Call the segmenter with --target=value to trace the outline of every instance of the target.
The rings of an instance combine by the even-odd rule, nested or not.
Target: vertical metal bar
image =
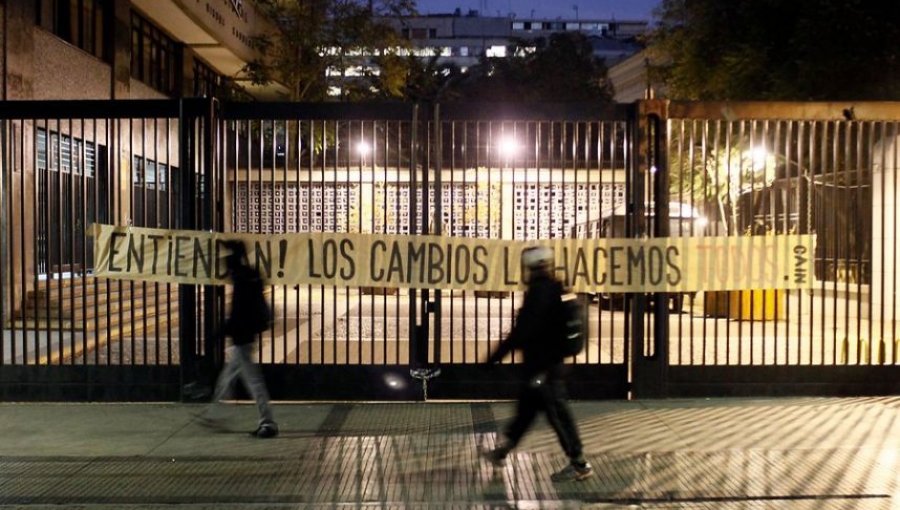
[[[153,119],[153,158],[155,163],[154,168],[154,178],[152,223],[146,225],[155,228],[160,228],[160,208],[162,180],[162,163],[160,159],[159,148],[159,124],[162,119]],[[161,286],[158,282],[154,282],[152,286],[154,298],[154,309],[152,334],[153,334],[153,364],[160,365],[160,329],[161,303],[160,298]],[[145,327],[144,333],[145,343],[150,331]],[[146,361],[148,354],[145,349],[145,364],[151,364]],[[166,315],[169,313],[168,306],[166,306]],[[167,299],[163,302],[168,303]]]
[[[794,138],[796,142],[795,152],[796,164],[796,190],[794,194],[796,215],[795,226],[795,234],[812,234],[811,227],[807,217],[811,215],[811,204],[808,199],[808,192],[811,188],[811,163],[808,159],[808,147],[807,132],[809,128],[809,121],[795,121]],[[804,339],[812,343],[813,332],[811,326],[805,336],[803,335],[804,323],[802,319],[804,312],[805,295],[809,300],[809,310],[811,316],[813,300],[810,291],[796,290],[796,296],[797,306],[795,314],[797,318],[796,339],[796,352],[795,365],[805,365]],[[813,269],[810,276],[814,282],[815,277],[815,256],[813,252],[810,256],[813,263]],[[789,327],[785,330],[790,331]]]
[[[844,266],[843,272],[844,286],[844,319],[843,330],[846,339],[850,337],[851,327],[849,314],[850,308],[849,289],[850,291],[849,274],[851,269],[852,255],[849,250],[850,246],[851,232],[845,232],[841,240],[836,237],[835,242],[840,243],[835,251],[835,256],[840,265]],[[853,121],[842,121],[841,125],[843,132],[843,156],[844,164],[842,168],[840,177],[849,179],[852,174],[853,157],[852,152],[852,135],[855,127]],[[848,341],[846,364],[851,364],[851,352],[856,351],[855,362],[859,365],[861,353],[860,349],[862,340],[857,334],[856,338]],[[843,203],[850,202],[852,198],[849,191],[845,191],[838,181],[836,172],[834,184],[834,191],[837,196],[844,199]],[[840,284],[836,276],[835,285]],[[834,214],[838,214],[837,207]],[[848,185],[847,190],[852,189]],[[843,202],[832,202],[836,204]],[[834,298],[837,299],[837,292]]]
[[[435,145],[432,155],[434,162],[432,166],[434,173],[434,220],[435,226],[432,235],[440,236],[444,235],[443,228],[444,217],[443,208],[444,196],[443,173],[443,137],[440,119],[440,105],[436,104],[433,111],[433,120]],[[440,287],[434,289],[433,318],[434,327],[433,350],[433,363],[442,364],[443,345],[442,332],[442,322],[443,314],[442,309],[443,299],[443,293]],[[448,273],[453,270],[448,267]],[[447,234],[452,235],[452,232]]]
[[[68,117],[68,139],[69,169],[67,177],[61,180],[61,184],[64,184],[64,192],[60,197],[65,205],[61,210],[62,217],[66,218],[64,235],[61,240],[61,253],[65,254],[65,259],[68,276],[66,280],[69,300],[68,306],[69,356],[65,356],[65,347],[61,342],[60,347],[59,364],[65,364],[68,357],[74,358],[75,344],[75,328],[74,282],[75,264],[73,240],[74,236],[74,225],[76,218],[73,196],[75,177],[75,139],[73,129],[73,120]],[[65,309],[66,294],[62,293],[59,297],[60,307]]]
[[[455,132],[451,129],[449,132],[449,144],[450,148],[449,161],[449,172],[450,176],[449,189],[449,205],[450,209],[449,214],[448,236],[456,236],[458,232],[456,213],[458,208],[455,153],[456,149],[455,142]],[[455,306],[456,298],[459,294],[458,290],[452,289],[450,295],[449,348],[449,361],[451,364],[457,361],[455,354],[457,343],[454,333],[455,319]],[[435,122],[441,126],[437,129],[441,134],[444,130],[440,119],[436,117]],[[443,151],[438,151],[438,157],[443,159]],[[442,321],[438,320],[439,325]]]
[[[180,218],[176,228],[191,229],[195,227],[194,172],[192,161],[194,147],[192,121],[185,111],[185,101],[181,100],[179,104],[178,129],[180,176],[180,194],[179,198]],[[179,315],[178,334],[180,350],[180,360],[183,383],[186,378],[194,379],[198,377],[196,362],[197,355],[196,316],[196,289],[195,285],[179,284]]]
[[[898,189],[900,186],[897,181],[900,179],[897,174],[900,167],[900,139],[898,139],[898,122],[891,122],[890,134],[883,145],[885,146],[885,157],[882,158],[885,174],[887,171],[887,161],[891,160],[894,164],[892,173],[894,187],[892,196],[897,197]],[[891,273],[891,338],[894,350],[893,361],[895,365],[900,361],[900,355],[897,351],[898,344],[897,331],[897,249],[895,245],[891,251],[892,256],[891,265],[894,269]],[[897,233],[898,209],[895,202],[893,209],[894,215],[891,219],[891,223],[894,227],[894,231],[890,233],[891,237],[896,239]],[[889,160],[886,149],[889,145],[888,139],[894,141],[889,144],[894,146],[894,153]],[[884,236],[887,237],[887,231]]]
[[[303,168],[302,161],[303,139],[303,124],[300,119],[296,119],[295,129],[296,129],[295,147],[296,157],[295,163],[296,171],[294,182],[296,193],[296,204],[297,208],[295,212],[296,217],[295,230],[297,233],[309,231],[309,207],[303,205],[303,187],[301,183],[301,175]],[[295,355],[293,363],[300,364],[301,347],[302,343],[301,336],[301,294],[300,285],[294,285],[295,316],[297,323],[295,330],[294,344],[293,348]],[[307,227],[304,231],[302,227],[301,216],[304,209],[307,211]],[[311,314],[307,314],[307,321],[308,325],[311,321]],[[286,355],[285,362],[290,364],[290,361]],[[286,149],[286,158],[291,153]],[[313,144],[306,144],[312,150]],[[309,293],[307,293],[307,303],[309,303]],[[287,336],[287,330],[284,335]]]
[[[401,170],[403,166],[403,159],[404,153],[411,161],[413,152],[412,137],[408,145],[404,144],[403,130],[399,129],[397,138],[395,167],[396,171],[393,186],[394,192],[393,196],[394,206],[394,213],[393,220],[395,223],[394,233],[399,235],[402,222],[400,212],[401,180]],[[398,291],[395,303],[395,315],[397,318],[395,325],[395,336],[394,361],[398,364],[402,363],[401,356],[400,345],[401,341],[400,330],[400,311],[401,305],[400,292]],[[388,201],[389,193],[389,185],[386,178],[385,191],[385,200]],[[413,116],[409,125],[410,133],[414,130],[416,120]],[[385,208],[385,222],[387,225],[387,202]],[[407,187],[409,183],[409,180],[407,175]],[[387,308],[384,309],[386,314]],[[407,348],[407,356],[409,349]]]
[[[349,233],[351,229],[350,220],[352,207],[353,203],[351,195],[352,184],[351,173],[351,165],[353,141],[353,120],[348,123],[345,135],[347,138],[346,157],[344,166],[345,174],[344,180],[341,184],[343,191],[347,213],[343,217],[342,227],[344,233]],[[345,326],[344,343],[345,350],[344,364],[350,364],[351,339],[350,294],[350,288],[346,286],[343,290],[344,294],[344,315],[346,327]]]
[[[22,342],[21,347],[22,360],[21,364],[27,364],[28,326],[26,319],[26,309],[32,307],[35,316],[39,307],[37,295],[32,299],[28,299],[26,260],[27,247],[26,236],[26,201],[25,156],[26,121],[21,118],[19,135],[20,143],[20,174],[18,211],[21,219],[19,228],[20,242],[19,256],[20,267],[21,298],[26,304],[22,306],[21,323]],[[33,132],[32,155],[35,171],[33,178],[33,192],[36,188],[41,174],[37,164],[37,120],[32,121]],[[39,219],[35,213],[31,218],[32,232],[32,249],[34,260],[34,272],[36,280],[39,269],[37,262],[38,243],[37,226]],[[10,173],[9,191],[10,201],[10,209],[15,204],[13,168]],[[14,334],[11,339],[11,346],[10,359],[12,364],[17,364],[17,345]],[[13,272],[11,270],[11,289],[15,288]],[[32,198],[36,205],[38,199],[35,194]],[[37,336],[36,326],[32,332]],[[15,296],[10,297],[15,303]],[[32,290],[37,291],[36,284]],[[12,241],[8,246],[13,247]],[[14,217],[10,211],[10,218]],[[14,229],[10,229],[11,236]],[[35,204],[32,209],[37,209]]]
[[[725,213],[729,215],[725,219],[726,233],[733,237],[740,235],[737,231],[737,227],[734,214],[735,206],[733,197],[731,171],[732,157],[732,141],[733,121],[723,121],[723,128],[725,137],[724,144],[724,151],[725,177],[727,180],[724,184],[728,200],[730,210]],[[732,346],[731,321],[725,321],[726,339],[726,365],[732,365]],[[731,317],[731,300],[729,299],[726,305],[726,312],[727,316]],[[720,172],[717,172],[717,178]],[[717,166],[721,163],[717,162]]]
[[[7,222],[9,234],[7,247],[9,260],[10,294],[10,303],[16,303],[15,255],[19,259],[22,307],[20,316],[16,317],[12,308],[13,313],[9,355],[10,364],[17,364],[16,319],[21,320],[22,350],[22,365],[27,363],[27,310],[33,307],[35,312],[38,307],[37,296],[29,300],[27,287],[26,256],[27,250],[25,220],[26,214],[25,150],[26,122],[23,118],[19,120],[19,137],[20,148],[17,153],[15,146],[15,132],[16,119],[11,119],[5,124],[11,126],[12,132],[9,136],[14,139],[10,143],[12,159],[7,176],[5,196],[8,203],[7,221],[12,222],[18,212],[19,218],[19,233],[20,245],[16,254],[14,239],[16,229]],[[20,174],[19,189],[19,202],[16,208],[15,189],[15,169],[16,163],[14,156],[19,153]],[[35,171],[34,182],[38,181],[39,171],[36,159],[33,159]],[[33,145],[36,153],[37,141],[37,129],[35,124]],[[32,226],[37,223],[38,219],[35,215],[31,220]],[[35,263],[34,269],[36,275],[39,269]],[[36,246],[37,235],[32,240]],[[0,354],[0,364],[5,357]],[[33,251],[38,252],[35,245]],[[37,291],[36,287],[32,290]]]
[[[5,118],[0,125],[0,238],[5,241],[0,248],[0,324],[7,324],[6,304],[7,295],[5,283],[7,275],[10,275],[10,310],[15,311],[15,284],[12,269],[14,265],[13,253],[15,244],[9,225],[12,216],[12,200],[7,200],[7,194],[12,192],[13,166],[15,147],[9,132],[14,121]],[[9,333],[10,343],[14,346],[16,335],[16,318],[13,312],[12,318],[9,322]],[[0,335],[0,366],[5,365],[6,345],[5,337]],[[24,315],[27,303],[23,301],[22,310]],[[15,359],[11,357],[11,363],[15,363]]]
[[[813,121],[809,130],[809,151],[810,173],[808,183],[808,202],[809,206],[808,225],[809,231],[818,233],[816,221],[821,214],[824,222],[825,213],[821,212],[815,194],[815,181],[816,177],[815,170],[817,165],[820,170],[820,176],[824,175],[824,165],[826,160],[824,156],[824,150],[820,152],[820,157],[816,166],[816,150],[819,145],[824,143],[824,135],[827,125],[823,122],[820,130],[818,122]],[[819,344],[819,351],[822,357],[819,364],[824,364],[825,340],[825,313],[821,313],[817,315],[820,319]],[[811,312],[815,309],[816,300],[821,308],[825,303],[825,283],[826,279],[823,266],[822,273],[819,300],[815,299],[815,295],[811,297]],[[824,260],[824,242],[817,239],[816,255],[814,255],[815,265],[821,264]],[[809,349],[810,364],[815,366],[814,347],[814,342],[810,342]],[[814,339],[815,320],[816,314],[810,312],[810,329]],[[818,261],[819,246],[822,246],[823,257]],[[823,134],[822,140],[817,140],[817,134]]]
[[[147,211],[148,207],[148,195],[149,175],[151,171],[151,164],[153,164],[153,172],[155,172],[156,162],[149,160],[148,156],[147,141],[147,119],[143,117],[140,121],[141,138],[142,184],[140,189],[141,197],[141,211],[140,226],[147,227],[148,223]],[[147,285],[146,281],[141,281],[140,286],[141,292],[140,301],[144,308],[144,312],[140,313],[142,329],[142,351],[139,358],[138,353],[132,350],[132,363],[135,364],[142,360],[145,365],[148,350],[147,339]],[[135,296],[132,294],[131,301],[132,318],[134,315],[134,304]],[[137,326],[133,320],[131,324],[133,338]]]
[[[469,157],[473,158],[472,162],[475,169],[475,202],[475,237],[481,237],[480,228],[480,217],[482,209],[482,202],[479,198],[479,189],[481,186],[481,171],[480,166],[481,152],[481,123],[477,121],[473,122],[465,121],[461,121],[465,127],[464,134],[464,145],[468,148],[470,143],[475,147],[467,154],[466,163],[467,169],[469,165]],[[481,359],[480,338],[479,332],[480,321],[479,312],[481,308],[481,303],[477,295],[473,292],[475,296],[474,317],[475,326],[474,335],[474,353],[476,361]],[[488,181],[486,187],[488,199],[486,204],[489,209],[493,199],[491,187],[490,174],[488,174]],[[469,136],[470,126],[474,128],[474,142],[469,142],[468,138]],[[490,238],[492,222],[488,214],[488,224],[486,229]],[[488,345],[489,343],[489,332],[488,334]]]
[[[128,178],[129,213],[126,220],[128,227],[132,226],[135,220],[135,186],[142,184],[145,178],[142,174],[139,181],[135,180],[136,172],[144,172],[143,159],[141,168],[136,168],[134,148],[134,118],[128,118],[128,159],[127,167],[130,171]],[[130,345],[130,364],[134,364],[135,343],[134,328],[135,319],[133,306],[129,307],[130,344],[126,344],[124,325],[124,300],[121,293],[118,297],[119,323],[119,365],[124,364],[126,345]],[[128,295],[130,300],[134,300],[135,290],[135,280],[128,280],[127,285],[129,290]]]
[[[119,207],[122,199],[116,200],[119,195],[116,191],[116,187],[119,186],[120,180],[115,174],[116,162],[118,158],[113,156],[119,148],[117,141],[119,122],[108,118],[105,122],[105,132],[107,143],[107,152],[105,173],[106,177],[107,220],[113,225],[121,221],[121,216],[116,215]],[[111,310],[112,292],[112,283],[107,281],[105,287],[105,310],[103,316],[105,320],[105,327],[103,333],[109,340],[112,331],[111,322],[112,314]],[[107,365],[111,364],[111,341],[105,341],[105,360]],[[121,282],[116,282],[116,288],[121,291]],[[99,365],[100,354],[98,353],[95,360]],[[98,327],[98,335],[101,334]]]
[[[871,250],[871,242],[858,242],[867,236],[871,239],[872,232],[861,229],[854,229],[854,233],[857,239],[856,270],[855,277],[856,281],[857,309],[857,338],[862,338],[862,326],[863,319],[862,311],[863,301],[868,302],[867,336],[862,340],[869,341],[868,360],[858,360],[859,364],[872,364],[872,354],[877,347],[874,339],[871,334],[871,323],[873,318],[871,312],[871,291],[863,299],[862,286],[862,281],[866,274],[865,267],[866,260],[872,261],[861,247],[865,246],[867,250]],[[873,124],[869,122],[852,122],[855,128],[856,148],[856,211],[861,220],[863,213],[868,213],[869,226],[872,218],[871,209],[864,206],[862,191],[864,175],[862,170],[863,164],[863,136]],[[872,152],[870,145],[867,153],[871,159]],[[871,141],[872,133],[866,138]],[[868,189],[872,189],[870,184]],[[863,353],[859,353],[861,358]]]
[[[604,211],[608,210],[611,214],[616,208],[616,171],[607,147],[607,141],[609,137],[609,131],[616,129],[616,122],[601,122],[596,144],[597,158],[599,171],[597,188],[599,201],[596,220],[593,217],[592,212],[588,210],[588,221],[585,227],[584,234],[586,238],[610,238],[611,232],[601,232],[603,223]],[[601,293],[598,297],[597,315],[598,325],[598,361],[604,363],[602,344],[603,334],[603,305],[606,304],[608,309],[606,315],[609,319],[609,332],[607,336],[610,340],[609,345],[609,362],[615,365],[615,322],[612,318],[612,307],[611,302],[604,303],[604,296],[609,296],[609,293]],[[609,190],[609,205],[604,202],[604,190],[607,186]],[[605,176],[606,173],[610,174],[610,181],[607,185]]]
[[[881,196],[877,203],[882,205],[880,209],[880,229],[877,233],[873,222],[872,230],[872,239],[878,238],[882,240],[880,244],[881,249],[878,255],[882,269],[882,274],[876,275],[874,268],[874,259],[876,255],[873,248],[870,258],[870,275],[869,287],[872,288],[875,283],[875,278],[881,278],[880,287],[880,294],[878,299],[879,307],[877,314],[879,330],[878,332],[881,357],[876,363],[881,364],[893,364],[893,356],[889,359],[887,355],[887,349],[890,344],[893,353],[894,343],[892,338],[890,342],[885,341],[885,288],[887,284],[884,271],[886,265],[885,252],[885,246],[887,241],[885,224],[886,214],[884,203],[887,168],[886,149],[888,145],[887,130],[887,123],[883,121],[873,125],[868,152],[873,160],[872,165],[873,171],[870,203],[873,209],[873,218],[876,200],[874,189],[875,180],[874,169],[874,160],[877,156],[874,145],[876,136],[881,135],[882,145],[880,159],[882,163],[880,188]],[[870,315],[870,328],[872,319],[875,315],[873,304],[874,296],[871,292],[869,301]],[[874,334],[870,331],[873,346],[875,345]]]
[[[282,227],[279,233],[284,234],[297,230],[289,227],[289,214],[296,215],[294,210],[289,211],[290,197],[292,189],[288,184],[288,176],[291,150],[289,137],[290,127],[289,121],[286,119],[282,121],[284,130],[282,139],[283,143],[282,187],[283,191],[282,222]],[[287,314],[288,302],[288,285],[281,284],[282,298],[282,308],[281,312],[282,322],[282,355],[281,364],[287,363],[290,350],[288,344],[288,318]],[[273,255],[276,275],[280,271],[282,262],[279,248]],[[272,310],[276,310],[275,305],[275,289],[273,289]],[[271,334],[275,334],[274,327]],[[272,363],[276,363],[273,358]]]
[[[360,143],[370,147],[366,155],[367,150],[362,147],[359,150],[360,159],[358,167],[358,189],[356,195],[358,203],[357,208],[357,232],[362,233],[363,213],[363,172],[367,155],[374,161],[376,152],[377,146],[374,136],[374,128],[370,139],[366,139],[366,123],[363,119],[359,121],[360,135]],[[357,332],[358,336],[357,341],[357,364],[363,364],[363,345],[362,316],[364,312],[362,305],[362,289],[357,287]],[[348,178],[348,191],[350,187],[350,183]]]
[[[781,158],[785,162],[783,175],[784,187],[776,188],[773,225],[776,232],[782,235],[798,234],[799,230],[793,225],[794,211],[799,211],[799,205],[793,204],[792,199],[793,188],[796,184],[791,168],[799,159],[794,155],[795,149],[795,132],[793,120],[781,120],[780,135],[776,140],[775,145],[781,144],[783,154]],[[783,339],[783,351],[779,354],[777,345],[773,347],[774,365],[792,365],[790,343],[790,329],[792,317],[791,306],[793,291],[785,290],[776,298],[775,305],[776,311],[782,306],[784,310],[783,337],[780,336],[778,323],[773,326],[777,342]]]
[[[79,160],[81,186],[80,199],[80,229],[76,229],[77,234],[80,230],[79,241],[81,249],[81,277],[79,281],[81,287],[80,292],[81,329],[82,337],[81,353],[82,365],[86,364],[88,349],[87,339],[89,332],[87,318],[87,285],[88,263],[86,235],[86,228],[88,221],[88,214],[87,199],[88,189],[86,157],[88,138],[85,128],[85,119],[81,117],[79,133],[81,138]],[[74,354],[72,363],[76,362]]]
[[[166,202],[165,211],[165,227],[170,229],[174,228],[174,224],[172,211],[173,205],[173,189],[174,185],[173,178],[172,161],[170,149],[171,133],[171,118],[165,119],[165,159],[166,163],[165,172],[166,185],[163,194]],[[172,302],[172,287],[170,283],[165,283],[165,300],[167,304],[166,331],[166,365],[173,365],[173,346],[172,323],[177,312],[177,305]]]
[[[391,166],[391,135],[390,122],[386,122],[383,152],[383,180],[381,184],[382,191],[381,195],[382,203],[381,234],[389,234],[388,218],[390,177],[388,171]],[[384,364],[389,364],[388,341],[388,292],[385,292],[382,303],[382,328],[383,332],[382,343],[382,358]],[[403,122],[397,120],[394,135],[398,142],[395,165],[393,165],[394,173],[399,173],[402,153],[402,145]],[[399,313],[395,313],[395,328],[394,343],[399,345]],[[373,233],[375,233],[375,216],[373,207]],[[395,304],[399,304],[399,290],[394,300]],[[393,364],[399,364],[399,359],[395,358]],[[376,175],[373,168],[373,181]],[[375,191],[375,186],[373,182],[373,195]],[[395,221],[398,216],[394,215]]]
[[[44,150],[45,160],[44,169],[34,181],[32,192],[32,202],[34,222],[32,232],[33,238],[38,242],[32,255],[35,268],[33,286],[35,290],[40,288],[39,276],[42,261],[45,278],[49,275],[49,240],[50,236],[48,214],[51,197],[49,189],[49,176],[52,154],[52,148],[51,137],[48,119],[34,120],[36,126],[35,135],[39,133],[39,121],[43,120],[44,126],[45,146]],[[35,319],[33,324],[34,356],[34,365],[39,364],[41,346],[40,341],[41,304],[45,305],[45,317],[49,317],[49,303],[50,281],[45,284],[44,303],[40,303],[35,298]],[[28,364],[28,352],[27,345],[23,345],[23,358],[24,364]],[[38,148],[35,142],[32,152],[32,158],[36,163],[38,156]],[[22,205],[26,203],[23,178]],[[23,268],[22,274],[24,278],[27,273]],[[43,182],[44,189],[40,190]],[[41,197],[45,198],[42,204]],[[49,324],[49,319],[44,320]],[[47,330],[46,325],[43,329]]]
[[[306,205],[308,221],[308,228],[311,232],[315,230],[313,224],[314,191],[313,180],[313,170],[315,166],[317,141],[316,143],[316,122],[313,120],[308,121],[309,131],[308,143],[309,153],[307,175],[307,184]],[[313,360],[313,311],[312,313],[313,290],[312,285],[307,285],[307,312],[309,317],[307,330],[308,338],[307,349],[308,363],[312,364]],[[320,313],[321,323],[320,327],[324,327],[324,308],[322,308],[322,313]],[[326,142],[323,129],[322,136],[322,151],[324,154],[324,146]],[[320,333],[320,347],[324,345],[324,333]],[[320,306],[323,302],[323,291],[320,286]],[[320,349],[319,361],[321,361],[323,351]]]
[[[680,204],[684,204],[684,196],[685,180],[687,179],[692,190],[693,173],[695,166],[695,136],[696,120],[690,120],[690,129],[686,131],[684,125],[688,122],[682,119],[678,124],[677,148],[678,160],[681,164],[679,168],[675,170],[679,173],[678,199]],[[654,207],[654,217],[656,222],[660,224],[668,224],[673,214],[671,204],[669,210],[661,210]],[[684,365],[684,340],[679,322],[676,364]],[[689,365],[695,365],[693,335],[688,340],[689,356]],[[683,211],[679,205],[677,214],[680,220]],[[690,137],[686,152],[685,150],[685,137]],[[687,153],[687,165],[684,164],[685,152]],[[676,235],[673,231],[668,235]],[[678,235],[683,235],[679,230]],[[659,171],[657,166],[657,178]]]
[[[418,206],[417,194],[418,190],[417,174],[419,142],[418,137],[419,122],[418,115],[418,105],[413,110],[412,128],[410,144],[409,184],[410,189],[408,214],[409,234],[414,235],[417,231],[417,224],[416,213]],[[409,289],[409,300],[408,311],[409,323],[408,332],[409,336],[408,343],[408,355],[410,364],[415,366],[417,353],[416,345],[417,337],[417,289]]]
[[[838,290],[837,271],[841,234],[835,231],[831,243],[831,261],[830,276],[832,280],[831,290],[832,310],[832,329],[834,337],[834,352],[836,356],[842,347],[839,337],[837,310],[839,305],[838,300]],[[832,122],[834,129],[832,138],[831,167],[831,181],[830,185],[826,182],[831,195],[831,204],[836,204],[840,198],[837,192],[838,173],[840,166],[840,136],[845,124],[839,121]],[[831,207],[832,226],[839,225],[838,213],[836,207]],[[843,360],[838,360],[836,364],[849,364],[849,346]],[[843,340],[849,344],[849,340],[845,334]]]
[[[54,189],[55,193],[54,199],[56,208],[54,222],[55,220],[56,246],[56,260],[57,266],[56,270],[57,286],[56,300],[57,326],[57,364],[62,364],[65,341],[64,335],[65,329],[63,308],[64,294],[62,273],[64,266],[63,256],[64,252],[64,223],[63,216],[65,208],[63,201],[63,172],[62,149],[64,137],[63,128],[63,120],[60,116],[55,119],[57,132],[56,160],[57,164],[56,180]],[[47,348],[48,364],[51,364],[54,353],[48,330],[48,339]],[[48,326],[52,316],[48,313]]]
[[[373,146],[374,152],[369,170],[368,177],[370,192],[370,207],[371,213],[369,230],[371,234],[384,234],[376,230],[376,209],[377,201],[375,189],[376,185],[377,159],[383,159],[383,168],[387,169],[388,146],[391,129],[390,121],[382,121],[381,127],[382,134],[377,141],[373,140]],[[375,346],[376,340],[375,331],[373,326],[371,333],[369,363],[375,365]],[[370,294],[370,321],[374,326],[376,303],[375,293]],[[387,318],[385,313],[381,318],[382,330],[385,335],[387,330]],[[382,302],[386,306],[387,301],[387,292],[382,292]],[[382,365],[387,364],[386,356],[382,358]],[[377,123],[373,123],[375,127],[374,132],[378,134]]]
[[[701,188],[702,205],[703,215],[707,219],[707,223],[698,235],[702,237],[710,234],[710,223],[715,216],[710,211],[709,205],[711,178],[708,171],[710,150],[709,144],[710,132],[710,120],[704,119],[700,121],[701,130],[700,135],[700,159],[702,167]],[[715,353],[718,347],[718,340],[714,336],[712,341],[713,351],[713,360],[709,360],[707,355],[709,335],[709,314],[704,311],[702,319],[702,346],[703,352],[701,359],[701,366],[715,365],[717,361]],[[696,298],[692,295],[690,308],[692,316]],[[703,294],[703,306],[706,307],[706,294]],[[717,198],[718,194],[715,188],[712,193]],[[715,325],[715,317],[712,321]]]

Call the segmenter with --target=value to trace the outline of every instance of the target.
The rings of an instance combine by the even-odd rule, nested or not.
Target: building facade
[[[3,99],[135,99],[206,96],[223,93],[223,89],[257,98],[273,97],[279,90],[278,86],[254,87],[240,75],[244,65],[259,55],[252,45],[253,37],[267,30],[267,22],[256,10],[252,2],[239,0],[6,0],[0,4],[3,14]]]
[[[477,11],[470,11],[465,14],[458,10],[452,14],[440,14],[388,20],[392,25],[410,41],[417,55],[426,58],[437,54],[440,62],[452,63],[463,69],[476,64],[481,57],[507,57],[507,47],[516,40],[532,41],[558,33],[579,32],[587,36],[594,48],[594,54],[609,65],[625,58],[639,50],[635,38],[647,31],[648,21],[591,20],[500,17],[484,17]]]
[[[665,87],[651,77],[649,70],[652,64],[651,59],[646,50],[642,50],[608,68],[608,76],[614,90],[614,101],[622,103],[628,103],[640,100],[657,99],[665,98]]]

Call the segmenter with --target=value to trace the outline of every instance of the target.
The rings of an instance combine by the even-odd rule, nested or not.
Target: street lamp
[[[499,140],[498,149],[501,156],[507,161],[517,155],[521,148],[517,140],[513,136],[505,135]]]
[[[372,150],[371,144],[364,140],[361,140],[357,145],[356,149],[359,155],[364,158],[370,154]]]

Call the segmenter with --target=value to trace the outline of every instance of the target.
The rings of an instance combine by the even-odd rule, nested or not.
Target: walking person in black
[[[485,453],[486,458],[495,466],[503,466],[510,451],[516,447],[540,411],[544,412],[570,462],[564,469],[552,475],[553,481],[580,481],[592,476],[593,469],[583,456],[582,445],[576,424],[566,401],[563,373],[563,356],[559,354],[558,346],[563,334],[559,319],[562,306],[563,284],[553,276],[553,252],[548,248],[538,247],[525,249],[522,254],[523,272],[527,272],[527,288],[522,306],[517,314],[513,329],[487,361],[496,364],[514,349],[523,352],[523,364],[524,378],[515,417],[505,430],[505,437],[496,448]]]
[[[226,257],[226,265],[233,287],[232,305],[230,313],[221,330],[222,335],[231,337],[233,345],[230,349],[230,358],[219,375],[212,402],[200,418],[206,425],[215,426],[222,420],[222,401],[230,399],[235,379],[240,377],[256,403],[259,416],[258,427],[250,434],[260,438],[267,438],[277,436],[279,431],[272,412],[269,395],[263,376],[252,358],[256,335],[268,329],[271,324],[271,313],[263,293],[263,282],[258,270],[246,264],[246,248],[242,241],[228,241],[223,245],[230,251]]]

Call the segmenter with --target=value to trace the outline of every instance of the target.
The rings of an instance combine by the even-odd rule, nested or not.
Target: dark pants
[[[506,448],[511,449],[517,445],[534,421],[539,411],[544,411],[550,424],[554,430],[565,453],[571,459],[579,459],[582,454],[582,445],[576,424],[566,401],[565,383],[560,379],[555,378],[536,385],[531,382],[526,383],[518,400],[516,416],[506,429],[506,435],[509,442]]]

